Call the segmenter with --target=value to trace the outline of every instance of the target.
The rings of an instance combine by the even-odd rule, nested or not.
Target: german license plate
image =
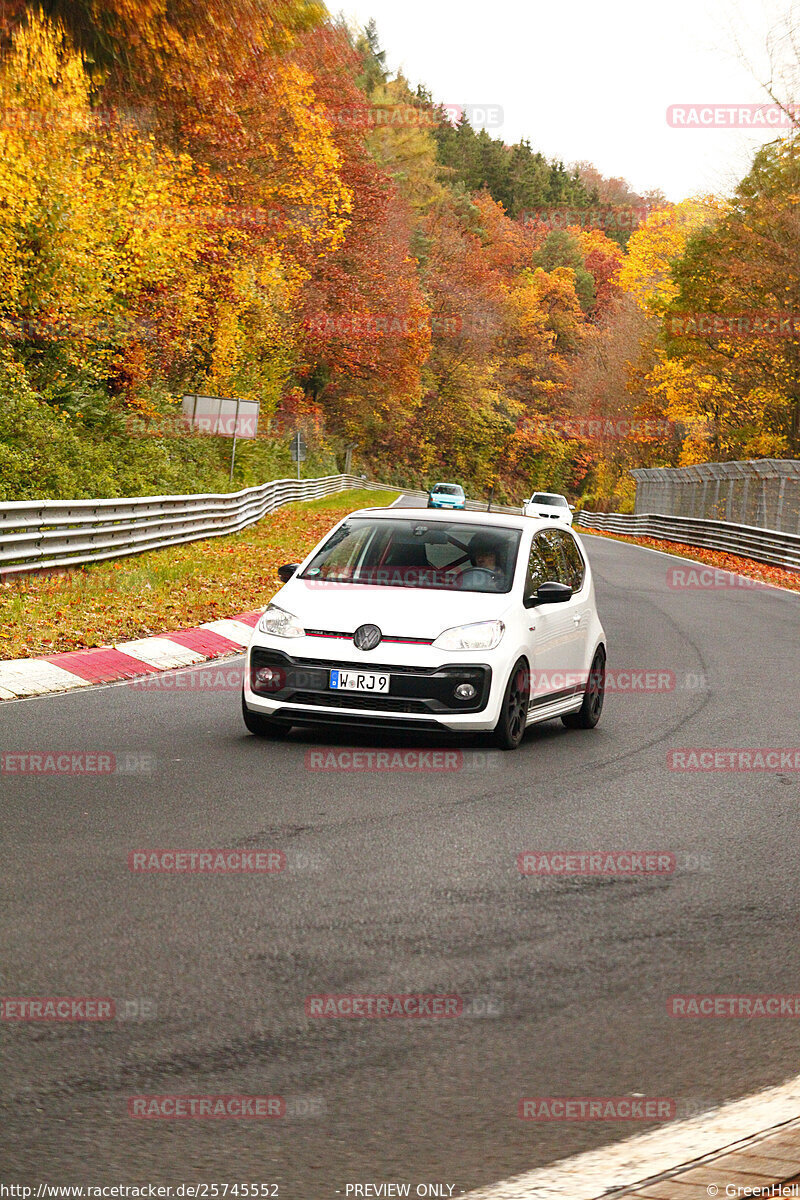
[[[335,690],[343,690],[389,694],[390,675],[347,670],[333,669],[330,673],[330,689]]]

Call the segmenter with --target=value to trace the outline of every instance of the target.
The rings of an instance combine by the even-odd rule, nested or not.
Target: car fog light
[[[461,683],[455,689],[455,694],[457,698],[464,700],[472,700],[476,695],[476,689],[472,684],[466,683]]]
[[[258,687],[269,689],[274,689],[279,686],[279,673],[271,668],[267,667],[263,667],[256,670],[255,675],[255,682]]]

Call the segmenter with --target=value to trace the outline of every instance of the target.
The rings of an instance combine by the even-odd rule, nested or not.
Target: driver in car
[[[465,567],[463,577],[464,587],[480,590],[501,590],[505,581],[504,573],[500,567],[497,542],[488,534],[477,534],[472,540],[469,547],[470,566]]]

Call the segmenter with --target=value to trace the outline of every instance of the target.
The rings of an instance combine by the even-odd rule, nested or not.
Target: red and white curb
[[[0,701],[66,691],[95,684],[109,683],[188,666],[238,653],[249,644],[252,632],[263,611],[259,610],[226,619],[212,621],[196,627],[119,643],[115,646],[82,650],[37,658],[0,661]]]

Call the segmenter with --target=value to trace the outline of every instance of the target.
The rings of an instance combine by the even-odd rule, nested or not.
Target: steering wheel
[[[486,584],[496,584],[498,580],[497,573],[486,568],[474,566],[470,566],[461,573],[460,579],[463,586],[473,585],[477,588]]]

